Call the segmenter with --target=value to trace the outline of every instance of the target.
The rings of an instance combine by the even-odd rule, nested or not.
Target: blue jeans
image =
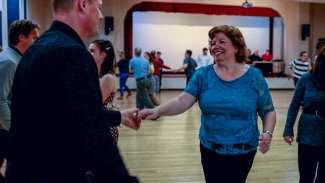
[[[127,93],[131,93],[131,92],[127,85],[126,86],[126,82],[129,76],[129,73],[122,73],[124,74],[120,74],[119,86],[120,88],[120,96],[123,97],[123,93],[124,93],[123,87],[129,92]]]
[[[161,83],[160,82],[160,77],[156,75],[154,75],[155,81],[155,92],[159,92],[160,90]]]
[[[148,74],[149,81],[150,79],[149,84],[148,93],[152,95],[156,94],[155,93],[155,78],[151,73],[149,76]]]
[[[137,108],[141,109],[139,110],[146,108],[154,108],[154,104],[151,101],[149,97],[149,92],[151,85],[150,87],[151,78],[147,78],[140,80],[136,81],[137,85],[137,93],[136,102]]]

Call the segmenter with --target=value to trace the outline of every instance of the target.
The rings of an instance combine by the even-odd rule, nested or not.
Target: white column
[[[2,46],[4,49],[8,47],[8,30],[7,13],[7,0],[1,0],[2,2],[1,1],[2,7],[2,21],[1,19],[2,27]]]
[[[24,0],[19,0],[19,20],[23,19],[27,19],[24,17],[25,13]]]

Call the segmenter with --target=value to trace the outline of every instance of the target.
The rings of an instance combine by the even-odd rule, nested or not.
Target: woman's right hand
[[[153,109],[144,109],[139,112],[139,117],[143,119],[144,118],[149,119],[147,120],[156,119],[159,117],[157,110]]]
[[[284,139],[284,141],[290,145],[292,145],[292,144],[294,141],[294,136],[285,136]]]

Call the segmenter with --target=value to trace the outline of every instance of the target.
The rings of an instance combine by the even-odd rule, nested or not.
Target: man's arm
[[[308,71],[312,70],[312,65],[311,60],[312,59],[308,58]]]
[[[188,59],[184,59],[183,66],[178,69],[174,69],[173,72],[178,72],[182,70],[184,70],[188,68]]]
[[[186,62],[183,66],[178,69],[175,69],[174,72],[178,72],[182,70],[184,70],[188,68],[188,64]]]
[[[133,61],[131,60],[129,64],[129,72],[132,73],[133,73]]]
[[[69,115],[76,124],[76,128],[79,135],[80,151],[80,155],[84,157],[85,163],[96,175],[100,179],[105,181],[128,182],[135,182],[136,178],[130,176],[119,153],[119,151],[116,145],[113,141],[112,136],[108,127],[109,125],[108,121],[118,124],[118,120],[121,120],[121,113],[108,111],[102,106],[101,95],[98,76],[96,66],[88,52],[84,54],[84,50],[79,50],[78,58],[69,59],[66,64],[66,69],[62,75],[65,82],[63,88],[67,97],[65,99]]]
[[[294,73],[293,68],[295,65],[295,61],[294,59],[291,63],[290,61],[289,68],[290,76],[293,78],[294,77]]]
[[[197,67],[200,68],[201,66],[201,62],[200,55],[198,55],[197,60]]]
[[[10,101],[8,101],[8,97],[13,83],[15,71],[16,69],[16,63],[10,60],[5,60],[7,61],[1,61],[0,64],[0,124],[4,129],[9,130],[11,118],[11,114],[9,106],[10,105]]]

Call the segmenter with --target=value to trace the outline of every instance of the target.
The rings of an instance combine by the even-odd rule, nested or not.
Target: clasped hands
[[[130,110],[121,111],[121,123],[126,126],[134,130],[138,130],[140,128],[141,124],[141,119],[145,118],[149,120],[158,118],[158,113],[153,109],[144,109],[140,111],[139,109],[128,109]]]
[[[132,129],[137,131],[140,128],[141,124],[141,117],[139,117],[139,109],[128,109],[130,110],[121,111],[121,123],[126,126]]]

